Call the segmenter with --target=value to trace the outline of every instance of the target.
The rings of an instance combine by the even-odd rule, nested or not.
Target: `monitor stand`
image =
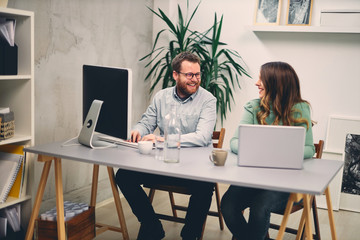
[[[98,140],[98,136],[94,134],[96,126],[103,101],[99,100],[94,100],[89,110],[78,138],[79,143],[92,148],[105,148],[113,146],[113,144]]]

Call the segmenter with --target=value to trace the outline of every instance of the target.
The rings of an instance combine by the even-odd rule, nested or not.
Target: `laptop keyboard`
[[[98,136],[98,139],[102,141],[110,142],[111,143],[120,145],[134,148],[138,148],[138,144],[133,142],[128,142],[122,139],[110,136],[109,136],[102,135]]]

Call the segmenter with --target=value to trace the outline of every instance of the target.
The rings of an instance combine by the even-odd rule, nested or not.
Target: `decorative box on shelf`
[[[0,123],[1,121],[0,128],[0,140],[2,140],[10,138],[14,136],[15,129],[15,125],[14,112],[11,112],[7,113],[0,113]]]
[[[332,10],[322,10],[321,13],[320,25],[323,26],[329,26],[348,27],[360,27],[360,10],[349,9],[349,10],[342,9],[334,10],[336,9]]]
[[[76,239],[89,240],[95,238],[96,234],[95,223],[95,207],[89,207],[89,209],[74,217],[69,220],[65,221],[65,225],[66,239],[69,240],[78,240]],[[40,218],[35,221],[35,229],[34,234],[35,240],[41,240],[58,239],[57,230],[57,221],[41,220]]]

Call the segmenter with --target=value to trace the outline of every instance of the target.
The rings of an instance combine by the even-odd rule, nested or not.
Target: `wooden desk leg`
[[[51,160],[45,162],[43,168],[42,173],[39,184],[35,200],[30,219],[25,238],[26,240],[30,240],[33,239],[33,235],[34,229],[35,220],[37,217],[39,213],[40,206],[43,196],[44,191],[49,173],[52,161]],[[37,158],[41,158],[40,154]]]
[[[300,240],[302,236],[303,231],[305,224],[305,214],[304,209],[301,216],[301,218],[298,229],[296,237],[296,240]]]
[[[95,207],[96,205],[97,192],[98,182],[99,169],[99,165],[95,164],[93,166],[93,172],[92,185],[91,196],[90,205],[91,207]]]
[[[288,219],[291,212],[291,210],[293,206],[294,201],[293,198],[293,193],[291,193],[288,200],[286,208],[284,212],[283,218],[278,233],[276,240],[280,240],[283,239],[283,238],[285,231]]]
[[[309,195],[307,194],[303,194],[304,209],[303,209],[305,216],[305,235],[307,238],[305,239],[312,240],[313,238],[311,227],[310,209],[310,204]]]
[[[129,240],[129,237],[125,220],[120,199],[119,194],[116,183],[115,182],[114,172],[112,167],[107,167],[109,177],[112,190],[117,211],[120,224],[120,226],[122,230],[123,239],[128,240]]]
[[[62,170],[61,159],[59,158],[55,158],[55,177],[56,193],[56,197],[57,217],[57,225],[58,239],[61,240],[65,240],[66,238],[65,230],[64,211],[63,191],[62,176]]]
[[[304,228],[305,222],[305,218],[304,213],[302,213],[301,218],[301,219],[297,233],[295,240],[301,240],[302,234]]]
[[[331,232],[332,238],[333,240],[337,240],[337,238],[335,226],[333,212],[332,203],[331,201],[329,187],[327,187],[325,191],[326,198],[328,211],[329,220]]]

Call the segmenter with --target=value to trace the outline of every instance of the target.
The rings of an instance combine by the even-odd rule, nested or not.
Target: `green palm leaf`
[[[246,66],[241,56],[237,51],[224,48],[227,44],[220,41],[223,22],[223,15],[218,23],[216,13],[215,13],[213,25],[208,29],[202,32],[189,30],[190,24],[201,2],[199,2],[195,9],[190,15],[189,19],[184,18],[184,14],[178,4],[178,17],[176,23],[172,22],[168,16],[158,7],[158,12],[148,7],[149,10],[162,20],[168,28],[160,30],[156,35],[151,52],[142,57],[139,61],[148,61],[145,67],[150,68],[144,80],[152,80],[150,90],[151,94],[157,85],[162,82],[162,89],[176,84],[172,77],[172,72],[171,63],[174,57],[179,53],[183,51],[189,51],[198,55],[201,60],[202,77],[201,86],[213,94],[217,100],[217,112],[220,116],[222,126],[228,111],[231,111],[231,105],[234,101],[233,92],[237,87],[241,88],[239,78],[244,75],[251,78],[244,66]],[[167,46],[157,47],[159,38],[166,32],[170,32],[172,37]],[[187,1],[187,14],[189,11],[189,1]]]

